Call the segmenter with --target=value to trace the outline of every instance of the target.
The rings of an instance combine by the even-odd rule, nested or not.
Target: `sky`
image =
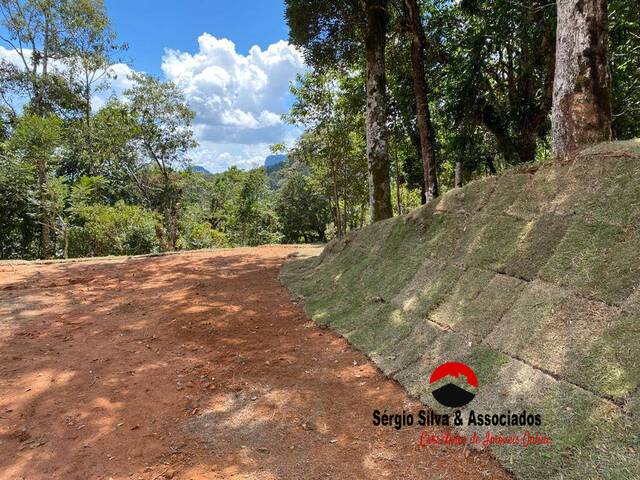
[[[283,123],[280,117],[290,106],[289,84],[304,67],[302,55],[287,43],[288,31],[284,17],[284,0],[105,0],[106,7],[120,40],[130,45],[124,57],[129,67],[173,81],[183,90],[190,105],[196,112],[194,130],[200,145],[191,155],[194,164],[201,165],[213,172],[222,171],[232,165],[249,168],[262,164],[271,144],[282,142],[291,144],[299,134],[296,129]],[[127,68],[119,65],[122,84],[113,86],[116,94],[125,89]]]
[[[289,145],[297,138],[299,131],[281,121],[281,114],[286,112],[292,103],[289,85],[305,67],[301,53],[287,43],[288,31],[284,17],[284,0],[105,0],[105,5],[119,41],[128,43],[128,50],[121,55],[122,62],[112,67],[117,76],[108,91],[93,100],[98,108],[109,95],[120,95],[129,85],[127,75],[134,71],[153,74],[176,83],[196,114],[193,127],[200,146],[190,154],[193,163],[219,173],[234,164],[244,169],[262,165],[271,144],[283,142]],[[12,53],[0,45],[0,58],[12,59]]]

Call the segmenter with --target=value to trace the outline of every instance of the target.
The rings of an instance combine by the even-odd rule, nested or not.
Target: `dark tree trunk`
[[[608,62],[608,9],[606,0],[558,0],[558,19],[552,121],[553,136],[552,141],[553,151],[557,158],[571,157],[582,146],[610,140],[612,136],[612,123],[610,97],[610,74]]]
[[[458,161],[456,161],[455,166],[455,179],[454,184],[455,188],[461,188],[462,186],[462,177],[463,169],[462,162]]]
[[[438,196],[438,186],[436,170],[436,159],[433,144],[433,133],[428,98],[428,89],[423,57],[426,43],[420,12],[417,0],[404,0],[405,12],[412,38],[411,51],[412,73],[416,103],[417,121],[420,138],[424,179],[426,187],[426,201]]]
[[[372,222],[376,222],[393,216],[390,187],[390,172],[388,156],[386,119],[386,93],[385,60],[386,26],[387,19],[386,6],[386,0],[366,0],[367,29],[366,34],[366,87],[367,93],[366,126],[369,192]]]
[[[50,233],[50,222],[49,215],[45,207],[45,186],[47,178],[47,161],[44,157],[37,160],[37,175],[40,206],[40,257],[43,259],[48,259],[50,255],[49,247]],[[47,113],[45,106],[45,90],[48,86],[48,70],[49,50],[50,36],[48,15],[45,11],[44,38],[43,42],[42,65],[42,75],[39,80],[35,74],[35,66],[34,69],[34,112],[39,116],[43,116]]]
[[[395,173],[396,195],[396,199],[398,211],[398,215],[403,215],[403,208],[401,199],[400,172],[399,158],[398,157],[397,149],[395,149],[394,154],[394,165]]]
[[[47,173],[47,166],[45,158],[38,159],[37,169],[38,189],[38,193],[40,205],[39,207],[40,213],[39,217],[40,227],[40,259],[48,259],[50,254],[49,249],[50,226],[50,222],[47,210],[44,206],[45,202],[45,188]]]
[[[497,170],[496,168],[492,157],[486,157],[485,162],[486,160],[487,167],[490,175],[495,175],[497,174]]]

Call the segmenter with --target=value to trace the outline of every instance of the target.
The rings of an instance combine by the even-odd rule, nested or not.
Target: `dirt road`
[[[368,360],[332,332],[314,327],[276,279],[279,267],[296,248],[283,246],[129,259],[38,265],[0,266],[0,480],[99,479],[370,479],[509,478],[488,455],[464,452],[461,447],[418,447],[421,427],[397,430],[372,425],[372,410],[409,411],[419,408],[395,383],[384,378]]]

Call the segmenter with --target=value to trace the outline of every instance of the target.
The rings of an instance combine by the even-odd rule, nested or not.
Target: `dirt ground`
[[[400,430],[372,425],[372,410],[415,411],[419,408],[396,383],[385,378],[368,360],[331,331],[318,329],[308,321],[277,279],[279,267],[296,248],[279,246],[151,257],[40,265],[0,265],[0,479],[148,479],[446,479],[510,478],[488,454],[464,451],[462,447],[417,445],[423,428],[416,426]]]

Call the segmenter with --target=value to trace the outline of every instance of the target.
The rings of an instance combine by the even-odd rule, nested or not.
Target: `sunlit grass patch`
[[[522,281],[508,276],[497,274],[488,282],[477,296],[466,305],[464,313],[457,318],[447,319],[447,323],[451,324],[454,329],[475,343],[480,341],[494,329],[495,325],[499,323],[503,315],[517,298],[524,285]]]
[[[509,172],[498,177],[495,186],[491,195],[483,209],[483,213],[499,215],[505,213],[515,202],[519,197],[531,179],[532,181],[533,175],[522,173],[514,173]]]
[[[593,175],[596,179],[594,189],[586,194],[581,200],[576,209],[577,214],[591,223],[600,222],[625,227],[629,226],[640,229],[640,156],[634,157],[625,157],[611,159],[605,162],[598,158],[589,163],[583,162],[576,165],[576,169],[580,167],[586,171],[583,175]],[[599,172],[593,172],[593,161],[601,163],[601,176],[596,176]]]
[[[452,213],[463,213],[472,214],[482,209],[487,203],[495,187],[497,177],[484,177],[460,188],[451,190],[441,199],[435,211],[444,211]]]
[[[640,263],[637,256],[640,251],[640,239],[637,233],[606,224],[589,224],[577,219],[569,228],[550,260],[540,272],[540,276],[545,280],[576,289],[584,295],[610,303],[618,303],[624,301],[631,293],[640,280]]]
[[[465,265],[489,269],[496,271],[503,270],[507,260],[514,255],[520,238],[526,230],[527,222],[510,216],[488,216],[478,213],[468,225],[465,233],[460,243],[459,257]]]
[[[640,233],[640,143],[634,142],[629,150],[625,144],[608,144],[594,156],[584,151],[573,164],[552,163],[475,182],[403,217],[379,223],[334,244],[324,260],[284,270],[282,278],[295,292],[304,291],[307,311],[313,318],[336,329],[427,405],[442,411],[433,401],[428,381],[433,368],[447,361],[464,361],[474,369],[481,385],[469,408],[490,412],[525,410],[543,414],[543,425],[536,430],[553,438],[553,446],[524,448],[498,447],[491,449],[504,465],[522,479],[640,479],[639,433],[640,429]]]
[[[535,342],[536,337],[544,333],[545,321],[556,312],[562,303],[570,295],[565,291],[555,286],[538,281],[534,281],[526,286],[510,309],[504,316],[502,320],[486,338],[485,342],[489,345],[513,356],[520,356],[529,349],[538,346]],[[542,349],[538,352],[543,358],[546,350]],[[534,360],[533,356],[529,360]]]
[[[459,245],[465,234],[465,226],[467,219],[462,216],[444,213],[440,213],[433,216],[429,224],[426,226],[423,237],[423,250],[426,257],[439,261],[446,261],[452,259],[459,249]]]
[[[474,300],[478,297],[483,289],[491,280],[495,274],[491,271],[472,268],[463,272],[458,280],[440,304],[428,314],[429,318],[438,324],[454,328],[458,322],[462,321],[469,313]]]
[[[524,219],[529,220],[547,212],[551,211],[552,201],[563,188],[569,166],[565,165],[559,165],[551,162],[541,166],[528,182],[520,191],[518,196],[511,206],[507,209],[507,213]]]
[[[604,397],[621,399],[630,394],[636,387],[640,378],[640,365],[636,360],[640,354],[640,345],[637,341],[640,336],[640,325],[635,318],[619,315],[619,310],[599,302],[591,301],[571,295],[559,295],[549,286],[542,290],[538,286],[526,291],[487,340],[489,344],[540,369]]]
[[[570,223],[568,218],[552,214],[543,214],[527,223],[521,232],[512,254],[505,263],[504,272],[509,275],[528,280],[534,279],[540,270],[547,262],[564,236]]]
[[[531,427],[486,427],[466,428],[465,433],[470,434],[475,430],[483,437],[488,430],[494,435],[522,435],[525,430],[542,433],[552,439],[552,445],[523,447],[502,446],[492,447],[492,452],[519,478],[526,480],[542,478],[565,479],[639,479],[640,457],[631,453],[638,438],[638,423],[624,415],[617,406],[582,389],[555,379],[516,360],[510,360],[497,369],[498,375],[489,388],[482,385],[476,397],[469,406],[477,412],[509,411],[520,413],[524,407],[527,412],[541,415],[542,425]]]

